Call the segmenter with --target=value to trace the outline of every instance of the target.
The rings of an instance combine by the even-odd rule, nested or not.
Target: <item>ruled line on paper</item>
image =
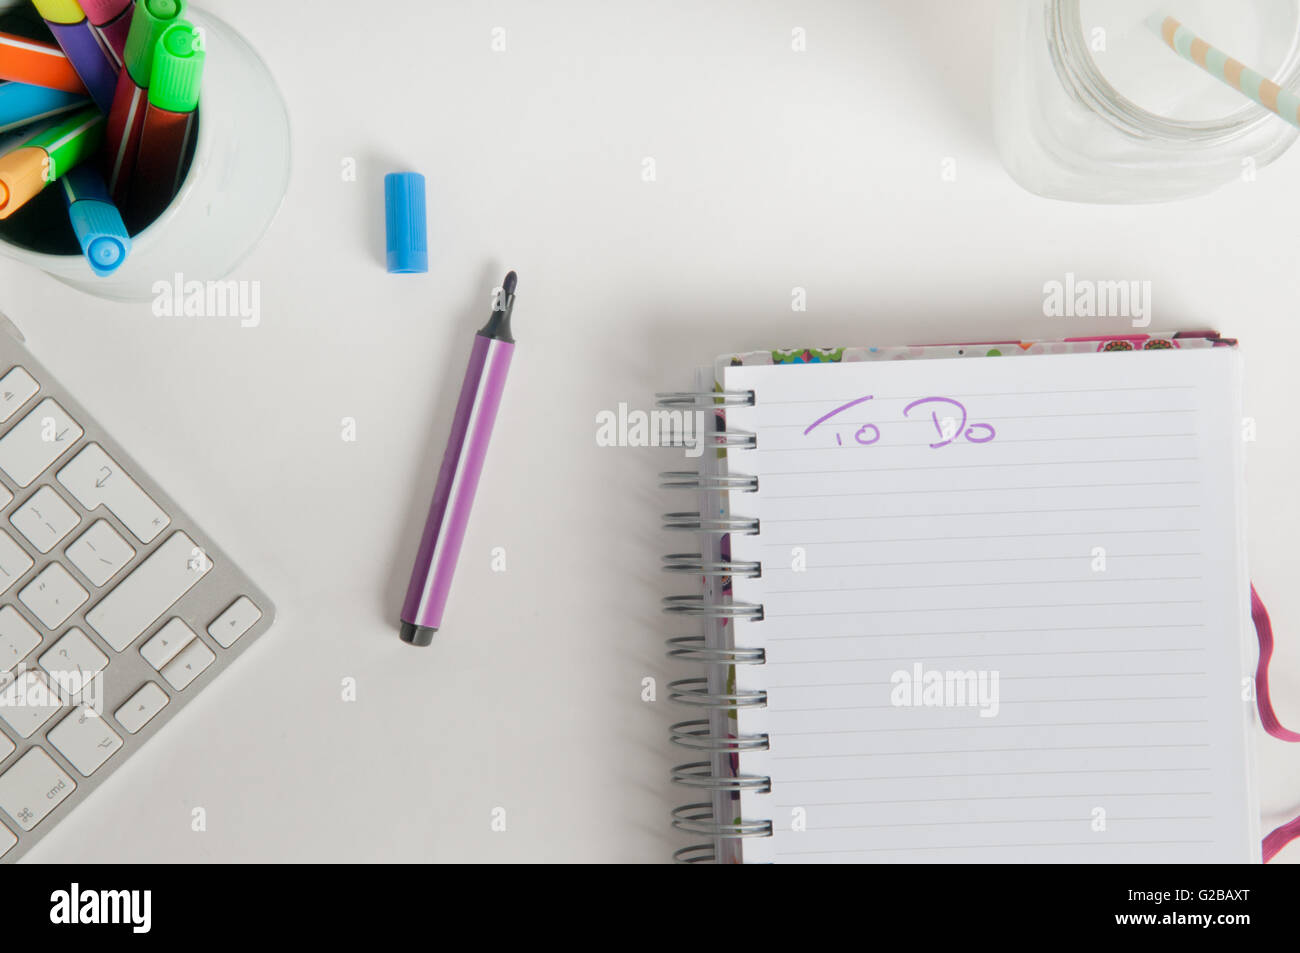
[[[886,752],[877,751],[865,752],[845,752],[830,754],[806,755],[772,755],[773,760],[819,760],[833,758],[863,758],[935,755],[1045,751],[1120,750],[1143,750],[1177,748],[1209,748],[1209,743],[1172,743],[1166,744],[1116,745],[1052,746],[1019,746],[999,748],[981,748]]]
[[[982,652],[962,653],[958,652],[935,655],[917,655],[906,652],[905,659],[909,662],[976,658],[1049,657],[1083,655],[1156,654],[1196,652],[1206,652],[1206,646],[1194,647],[1161,647],[1118,649],[1065,650],[1036,652]],[[886,657],[854,657],[806,659],[781,659],[781,666],[812,664],[848,664],[860,662],[873,663],[897,663],[905,658],[900,654]]]
[[[782,850],[781,856],[831,855],[888,852],[905,853],[922,850],[996,849],[1001,848],[1064,847],[1077,846],[1100,847],[1118,847],[1159,845],[1168,846],[1183,846],[1213,844],[1213,840],[1203,839],[1201,840],[1159,840],[1125,841],[1102,840],[1063,842],[1042,842],[1015,844],[1004,843],[969,845],[960,844],[950,845],[910,845],[906,847],[848,848],[816,851],[800,850]]]
[[[865,516],[803,517],[765,518],[762,522],[766,524],[835,522],[839,523],[860,520],[895,519],[907,519],[911,520],[961,517],[974,518],[990,516],[1033,515],[1073,515],[1073,511],[1045,507],[1034,509],[995,511],[948,512],[942,511],[900,514],[881,514]],[[1199,509],[1201,504],[1152,504],[1108,508],[1106,512],[1133,511],[1150,512],[1154,511]]]
[[[1199,485],[1199,480],[1173,481],[1068,484],[1023,486],[969,487],[947,487],[931,489],[905,489],[846,493],[836,492],[821,494],[763,494],[766,501],[819,499],[839,499],[863,497],[879,497],[905,495],[944,494],[951,495],[980,492],[1038,492],[1048,490],[1067,490],[1148,487],[1193,486]]]
[[[1107,673],[1050,674],[1036,673],[1029,675],[1000,675],[1000,681],[1079,678],[1094,679],[1136,677],[1183,677],[1190,676],[1203,677],[1210,674],[1204,671],[1178,671],[1174,672],[1129,672]],[[869,687],[877,687],[894,684],[890,680],[878,681],[859,681],[848,682],[822,682],[803,684],[769,684],[768,689],[769,693],[781,690]]]
[[[894,542],[923,542],[940,541],[1008,539],[1075,536],[1088,536],[1098,538],[1119,535],[1144,535],[1168,533],[1195,533],[1201,531],[1195,527],[1187,528],[1159,529],[1105,530],[1006,534],[991,533],[967,536],[904,537],[870,538],[869,543]],[[817,546],[842,545],[862,545],[862,540],[834,540],[817,542]],[[783,548],[801,541],[781,541],[765,540],[760,544],[765,548]]]
[[[962,389],[961,393],[964,398],[977,397],[1036,397],[1059,394],[1109,394],[1139,391],[1166,392],[1196,390],[1196,384],[1180,385],[1143,385],[1119,387],[1033,390],[974,392]],[[840,403],[852,399],[853,395],[847,396],[828,395],[815,398],[799,399],[764,400],[761,404],[756,401],[754,408],[766,408],[812,404]],[[913,399],[911,395],[905,396],[878,395],[876,399],[883,401],[908,401]]]
[[[779,810],[789,810],[796,807],[850,807],[866,805],[930,803],[946,803],[964,801],[1063,799],[1085,799],[1127,797],[1203,797],[1214,796],[1212,791],[1179,791],[1043,794],[977,795],[960,797],[888,799],[878,799],[828,802],[806,801],[802,800],[797,804],[778,803],[774,807]]]
[[[1208,695],[1180,695],[1178,696],[1131,696],[1088,698],[1016,699],[1004,699],[999,701],[1002,707],[1018,704],[1089,703],[1105,702],[1110,703],[1128,703],[1144,701],[1204,700]],[[773,706],[769,698],[768,709],[778,714],[827,711],[844,711],[886,709],[898,710],[898,706],[890,704],[880,705],[838,705],[826,707],[787,708]]]
[[[1182,719],[1178,720],[1104,721],[1070,722],[1026,722],[1010,724],[999,724],[993,723],[981,726],[982,730],[995,729],[1012,729],[1021,730],[1046,727],[1089,727],[1108,726],[1208,724],[1208,719]],[[782,737],[793,737],[803,735],[845,735],[948,730],[969,730],[969,724],[943,726],[918,726],[903,728],[840,729],[825,729],[813,731],[782,731]]]
[[[1071,603],[1048,603],[1017,605],[922,607],[903,609],[865,609],[826,611],[817,611],[799,610],[791,615],[806,616],[904,614],[935,612],[1020,610],[1036,609],[1091,608],[1099,607],[1097,602]],[[1170,605],[1191,606],[1200,604],[1201,600],[1180,599],[1171,600],[1107,601],[1104,606],[1166,606]],[[770,618],[783,617],[774,611],[769,611],[764,614]]]
[[[1104,440],[1152,439],[1184,439],[1196,437],[1198,433],[1194,432],[1172,433],[1167,432],[1147,434],[1075,435],[1056,437],[1033,437],[1017,438],[997,436],[997,445],[1002,446],[1009,444],[1034,444]],[[763,446],[757,448],[770,453],[804,453],[811,452],[842,453],[846,448],[828,445],[823,446],[787,447],[774,448]],[[871,445],[871,451],[898,450],[916,451],[916,446],[905,444],[889,444],[879,443]],[[943,449],[948,450],[960,447],[973,448],[970,452],[985,445],[973,443],[959,443],[953,442]]]
[[[978,588],[1002,586],[1013,586],[1024,587],[1026,580],[928,584],[904,586],[849,586],[814,588],[768,589],[772,594],[847,592],[904,591],[961,588]],[[1069,585],[1085,584],[1166,582],[1185,581],[1200,581],[1204,577],[1195,576],[1066,579],[1028,580],[1034,584]]]
[[[1157,457],[1153,458],[1133,457],[1120,459],[1100,460],[1095,459],[1036,461],[1010,464],[1005,462],[966,464],[956,464],[944,463],[943,469],[1013,468],[1017,469],[1034,466],[1078,466],[1098,464],[1110,465],[1161,462],[1196,462],[1198,457]],[[819,475],[849,473],[906,472],[918,471],[932,472],[937,468],[933,465],[900,467],[880,467],[872,466],[859,468],[843,467],[821,470],[764,471],[765,477]]]
[[[920,632],[878,633],[861,633],[833,635],[769,636],[767,642],[784,641],[838,640],[845,639],[940,636],[963,635],[982,635],[1039,632],[1053,632],[1074,631],[1079,632],[1166,629],[1204,628],[1204,623],[1186,623],[1184,624],[1165,624],[1097,626],[1038,627],[992,630],[972,630],[968,629]]]
[[[902,561],[896,560],[861,563],[818,563],[798,572],[814,572],[831,569],[858,568],[869,568],[971,564],[1056,560],[1087,561],[1088,555],[1076,551],[1067,554],[1049,555],[1034,555],[1014,557],[981,557],[965,559],[925,560]],[[1187,552],[1137,553],[1108,553],[1108,561],[1143,558],[1147,559],[1181,557],[1200,557],[1201,552]],[[775,573],[797,571],[783,565],[768,566],[762,567],[765,576]],[[834,545],[829,543],[817,545]]]
[[[1132,768],[1048,769],[1029,771],[993,772],[949,772],[938,774],[871,776],[848,778],[802,779],[787,780],[786,785],[834,783],[851,783],[898,780],[920,780],[983,777],[1008,777],[1086,774],[1137,774],[1160,773],[1194,773],[1211,771],[1209,767],[1142,767]]]
[[[1092,419],[1141,415],[1159,415],[1196,413],[1196,408],[1155,408],[1153,409],[1109,411],[1097,411],[1093,410],[1063,413],[1027,414],[1010,414],[1002,415],[980,414],[981,420],[988,421],[1082,418]],[[764,423],[763,430],[806,429],[806,424]],[[899,425],[910,424],[928,425],[926,418],[908,418],[897,422]],[[890,401],[876,396],[875,401],[879,404],[886,404]]]
[[[1164,646],[1153,646],[1148,649],[1063,649],[1059,651],[954,651],[940,655],[917,655],[906,653],[906,662],[934,662],[938,659],[981,658],[1029,658],[1036,657],[1055,658],[1059,655],[1164,655],[1181,651],[1205,651],[1205,645],[1195,646],[1179,646],[1168,649]],[[781,659],[782,666],[814,666],[818,664],[851,664],[855,662],[901,662],[901,655],[876,655],[870,658],[847,658]]]
[[[949,821],[902,822],[898,823],[853,825],[819,825],[809,829],[819,832],[917,827],[952,826],[1001,824],[1072,823],[1086,822],[1090,819],[1085,815],[1075,815],[1066,817],[981,819],[966,819]],[[1150,822],[1200,820],[1210,820],[1214,815],[1168,815],[1130,816],[1109,814],[1107,818],[1108,822],[1134,822],[1139,821]]]

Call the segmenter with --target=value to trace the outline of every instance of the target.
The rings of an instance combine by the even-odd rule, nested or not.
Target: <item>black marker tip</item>
[[[399,634],[401,640],[406,643],[422,647],[431,645],[434,636],[439,630],[435,627],[422,626],[402,620]]]
[[[506,295],[514,295],[517,283],[517,277],[516,272],[512,270],[506,276],[503,282],[503,290]]]

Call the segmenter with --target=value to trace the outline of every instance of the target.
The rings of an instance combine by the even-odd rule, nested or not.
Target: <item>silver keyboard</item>
[[[268,628],[275,614],[271,602],[61,385],[16,341],[0,329],[0,862],[17,860]]]

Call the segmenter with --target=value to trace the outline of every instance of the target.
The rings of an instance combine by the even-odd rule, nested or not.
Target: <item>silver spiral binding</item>
[[[673,862],[678,864],[717,863],[717,858],[715,849],[712,843],[691,845],[674,851],[672,856]]]
[[[767,702],[767,692],[760,690],[746,690],[726,693],[710,692],[708,688],[708,679],[704,677],[674,680],[668,684],[669,698],[676,703],[698,708],[722,710],[734,710],[766,707]]]
[[[757,535],[760,530],[758,519],[743,517],[705,517],[697,512],[671,512],[663,515],[663,525],[665,529],[719,535],[727,535],[733,533],[739,533],[747,535]]]
[[[738,474],[725,475],[721,474],[701,474],[695,471],[669,471],[659,473],[660,488],[694,490],[733,490],[743,492],[756,492],[758,488],[758,478],[752,475]]]
[[[765,664],[765,650],[760,648],[725,648],[708,646],[703,636],[687,636],[669,639],[667,643],[670,647],[667,656],[704,664],[713,663],[728,665],[737,664]]]
[[[669,572],[708,577],[730,577],[757,578],[761,576],[761,564],[755,561],[706,560],[697,553],[677,553],[663,556],[663,570]]]
[[[743,752],[769,750],[767,735],[731,735],[715,713],[766,707],[766,691],[738,689],[717,673],[732,666],[765,664],[765,652],[761,648],[716,645],[703,635],[672,637],[667,643],[669,657],[706,665],[715,675],[678,679],[667,686],[669,700],[711,716],[675,723],[669,731],[672,743],[705,759],[678,765],[672,771],[673,782],[716,798],[732,798],[745,791],[763,793],[770,791],[770,777],[738,773],[732,759]],[[709,580],[716,591],[729,592],[729,580],[762,577],[760,562],[729,560],[723,536],[759,534],[761,526],[756,518],[691,511],[664,514],[664,529],[694,533],[705,543],[698,553],[672,553],[663,558],[663,571]],[[676,863],[715,863],[730,856],[722,845],[748,838],[772,836],[771,820],[719,819],[714,800],[683,804],[671,814],[673,829],[707,838],[709,842],[683,847],[672,854]],[[762,621],[763,605],[697,595],[664,597],[663,612],[700,620],[709,627],[737,621]],[[753,493],[758,491],[758,477],[741,473],[670,471],[659,474],[661,488],[706,494]],[[658,407],[719,412],[720,427],[727,407],[755,406],[754,391],[702,391],[656,394]],[[703,435],[702,442],[707,449],[753,450],[758,442],[754,433],[721,429]]]
[[[742,751],[757,751],[768,750],[770,746],[768,735],[748,736],[732,736],[720,737],[710,734],[711,728],[707,719],[696,719],[677,723],[670,728],[671,740],[680,746],[691,750],[714,753],[738,753]]]
[[[662,598],[663,610],[666,614],[716,619],[740,619],[761,620],[763,616],[763,606],[754,604],[742,603],[719,604],[713,603],[701,596],[671,596]]]
[[[656,394],[656,405],[663,408],[692,409],[715,409],[730,406],[754,406],[755,402],[754,390],[744,391],[718,391],[714,392],[700,391],[670,392]]]
[[[704,790],[717,791],[754,791],[767,794],[770,790],[770,777],[754,775],[740,775],[721,777],[713,773],[713,764],[708,761],[699,761],[676,766],[672,772],[672,780],[682,785]]]
[[[737,837],[770,836],[772,828],[771,820],[751,821],[740,821],[724,824],[715,822],[711,803],[699,802],[680,806],[672,811],[672,826],[681,831],[715,837]]]

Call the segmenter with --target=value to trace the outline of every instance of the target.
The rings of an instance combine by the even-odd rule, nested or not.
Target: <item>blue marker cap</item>
[[[131,239],[118,210],[111,200],[102,179],[96,171],[84,164],[71,170],[60,179],[68,209],[69,219],[88,263],[95,274],[102,277],[113,273],[124,263],[131,249]]]
[[[428,272],[427,237],[427,220],[425,194],[425,177],[418,173],[402,172],[385,175],[385,199],[387,246],[387,269],[389,273],[406,274]]]

